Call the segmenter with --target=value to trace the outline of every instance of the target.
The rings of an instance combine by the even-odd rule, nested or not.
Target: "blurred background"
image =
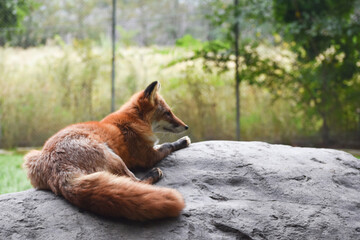
[[[101,119],[128,100],[131,95],[147,86],[151,82],[157,80],[162,84],[161,93],[177,115],[191,127],[188,133],[193,141],[214,140],[256,140],[300,146],[329,147],[343,149],[360,149],[360,0],[268,0],[76,0],[59,0],[55,1],[37,0],[0,0],[0,147],[3,153],[15,148],[19,168],[21,160],[21,147],[41,147],[46,139],[65,126],[77,122]],[[115,78],[112,82],[112,60],[113,42],[115,46]],[[177,138],[163,135],[162,142]]]

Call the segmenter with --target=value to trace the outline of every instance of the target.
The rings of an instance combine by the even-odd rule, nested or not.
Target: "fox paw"
[[[191,142],[190,138],[188,136],[184,136],[186,137],[183,137],[179,139],[175,142],[173,143],[175,147],[176,150],[179,150],[185,148],[189,146]]]
[[[180,140],[187,142],[186,143],[186,147],[188,147],[191,143],[191,139],[187,136],[184,137],[179,139]]]
[[[151,184],[158,182],[163,176],[163,173],[161,169],[159,168],[154,168],[150,170],[141,180]]]

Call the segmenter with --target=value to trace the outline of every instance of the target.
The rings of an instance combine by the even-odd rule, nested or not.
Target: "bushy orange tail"
[[[32,185],[38,189],[49,189],[47,182],[44,178],[44,176],[38,169],[40,168],[41,164],[40,158],[42,157],[41,152],[41,151],[36,150],[32,150],[27,154],[25,155],[24,160],[25,160],[22,166],[27,170],[27,175],[30,180]]]
[[[175,217],[179,215],[184,206],[184,201],[180,193],[173,189],[158,187],[139,182],[135,182],[126,177],[117,176],[107,172],[98,172],[88,175],[83,175],[74,179],[68,183],[66,187],[61,191],[65,198],[80,208],[88,210],[103,216],[116,217],[123,217],[134,220],[140,220],[157,219],[169,217]]]

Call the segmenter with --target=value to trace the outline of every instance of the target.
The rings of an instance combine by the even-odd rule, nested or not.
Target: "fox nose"
[[[189,128],[186,124],[185,126],[185,130],[187,130]]]

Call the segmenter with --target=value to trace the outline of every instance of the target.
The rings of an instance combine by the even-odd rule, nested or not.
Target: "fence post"
[[[235,85],[236,105],[236,141],[240,141],[241,137],[240,133],[241,129],[240,118],[240,112],[241,108],[240,103],[240,85],[241,81],[239,71],[239,18],[238,20],[239,15],[238,4],[238,0],[234,0],[235,13],[234,15],[235,19],[234,30],[235,39],[234,37],[235,63]]]
[[[0,110],[0,148],[4,147],[3,146],[2,139],[2,114]]]
[[[114,112],[115,110],[115,50],[116,32],[116,0],[113,0],[112,3],[112,64],[111,83],[111,112]]]

